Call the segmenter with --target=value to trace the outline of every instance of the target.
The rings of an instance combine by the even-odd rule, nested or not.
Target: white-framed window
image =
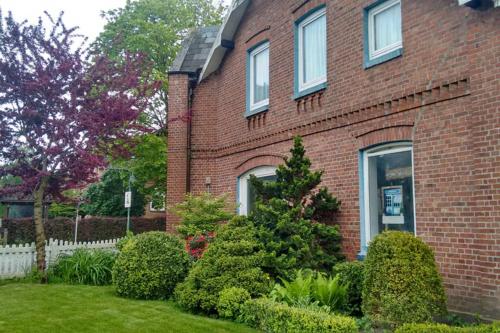
[[[269,42],[265,42],[251,51],[249,55],[249,76],[250,74],[249,85],[250,111],[254,111],[261,108],[269,105]]]
[[[157,195],[162,199],[161,201],[155,200],[155,203],[154,201],[150,201],[149,204],[149,211],[152,212],[165,212],[165,195],[161,194],[163,195]]]
[[[262,180],[268,181],[272,181],[276,180],[276,167],[272,166],[262,166],[251,170],[240,176],[238,180],[238,202],[239,206],[238,211],[240,215],[248,215],[252,210],[254,206],[255,202],[255,192],[249,181],[250,175],[254,175],[256,177]]]
[[[322,8],[304,19],[297,26],[297,38],[298,66],[297,70],[298,88],[299,92],[315,87],[327,81],[327,37],[326,14],[326,8]]]
[[[415,210],[413,164],[413,151],[411,143],[405,142],[399,142],[378,146],[362,153],[362,200],[361,204],[364,234],[362,246],[366,247],[373,238],[384,230],[399,230],[415,233]]]
[[[402,48],[402,34],[401,11],[401,0],[388,0],[368,10],[368,38],[369,56],[370,60],[380,57]]]

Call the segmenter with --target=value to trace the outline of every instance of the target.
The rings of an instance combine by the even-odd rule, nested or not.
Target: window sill
[[[317,85],[295,93],[293,99],[296,100],[312,94],[326,89],[327,87],[327,82],[325,82]]]
[[[246,118],[254,116],[260,113],[265,112],[269,110],[269,105],[265,105],[258,108],[252,110],[248,110],[245,112],[245,116]]]
[[[386,62],[403,55],[403,48],[400,48],[383,55],[370,60],[368,60],[368,54],[366,57],[364,65],[364,69],[367,69],[372,67]]]

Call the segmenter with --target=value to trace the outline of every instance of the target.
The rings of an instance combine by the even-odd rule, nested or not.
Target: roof
[[[173,63],[170,69],[170,71],[194,72],[195,73],[201,70],[207,60],[220,28],[219,26],[213,26],[211,27],[203,27],[192,31],[187,38],[183,41],[181,49]]]
[[[208,57],[203,67],[199,80],[201,81],[207,77],[218,69],[227,51],[232,46],[230,46],[239,25],[249,5],[251,0],[233,0],[232,4],[228,13],[224,20],[223,24],[219,30],[215,41],[213,44]],[[226,42],[230,40],[230,44]]]

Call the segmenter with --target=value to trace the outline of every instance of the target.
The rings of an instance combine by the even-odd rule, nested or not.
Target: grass
[[[220,333],[248,333],[256,331],[243,325],[189,314],[182,312],[171,302],[133,300],[121,298],[115,295],[112,287],[102,287],[56,284],[45,285],[25,283],[10,283],[0,286],[0,332],[48,332],[53,333],[64,332],[144,332],[207,333],[211,332]]]

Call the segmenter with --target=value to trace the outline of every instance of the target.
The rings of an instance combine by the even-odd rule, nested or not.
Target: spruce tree
[[[265,244],[267,255],[265,270],[273,276],[290,277],[296,269],[307,268],[324,271],[330,271],[332,266],[343,258],[340,252],[340,234],[337,226],[332,226],[322,222],[332,222],[333,214],[340,208],[340,202],[330,193],[326,187],[319,188],[323,171],[311,171],[311,161],[306,156],[301,137],[296,137],[291,151],[291,158],[285,158],[285,165],[280,165],[276,172],[277,178],[275,182],[264,182],[251,175],[250,182],[254,186],[257,198],[256,207],[250,217],[258,231],[257,235],[261,242]]]

